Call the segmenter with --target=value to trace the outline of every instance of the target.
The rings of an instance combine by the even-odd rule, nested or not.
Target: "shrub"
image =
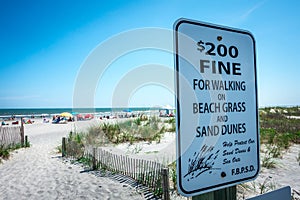
[[[138,118],[134,120],[134,123],[138,126],[142,125],[141,124],[141,120],[139,116]]]
[[[276,131],[274,129],[270,128],[261,128],[260,131],[260,139],[261,143],[274,144],[274,139],[276,135]]]
[[[5,146],[0,146],[0,159],[8,159],[10,156],[9,149],[4,147]]]
[[[262,129],[268,129],[270,128],[276,131],[276,133],[280,134],[285,133],[298,134],[296,133],[300,131],[300,126],[299,119],[288,118],[286,115],[279,113],[272,113],[268,112],[268,109],[264,109],[266,110],[266,114],[260,114],[260,125]]]

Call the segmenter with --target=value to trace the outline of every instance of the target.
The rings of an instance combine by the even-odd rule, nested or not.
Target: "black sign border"
[[[177,141],[180,141],[180,107],[178,97],[180,97],[179,84],[179,75],[180,77],[179,68],[178,42],[178,34],[179,26],[184,23],[191,24],[199,26],[232,32],[243,34],[247,35],[251,37],[253,42],[254,68],[254,75],[256,107],[257,107],[256,112],[256,126],[257,148],[257,152],[259,152],[259,121],[258,107],[257,88],[257,80],[256,57],[256,49],[255,40],[253,36],[250,32],[243,30],[226,27],[213,24],[206,23],[183,18],[177,20],[174,24],[174,44],[175,68],[176,90],[175,94],[176,107],[176,111],[177,137]],[[236,183],[247,182],[245,181],[253,179],[258,176],[260,169],[260,162],[259,153],[258,153],[257,157],[258,163],[256,174],[253,176],[224,183],[212,186],[194,190],[190,191],[187,191],[183,188],[182,183],[181,175],[177,175],[177,184],[182,192],[190,197],[192,194],[197,194],[205,193],[205,191],[210,190],[221,188],[225,188],[226,185],[230,186]],[[181,155],[177,155],[177,163],[178,173],[181,174]],[[181,154],[180,142],[177,142],[177,151]]]

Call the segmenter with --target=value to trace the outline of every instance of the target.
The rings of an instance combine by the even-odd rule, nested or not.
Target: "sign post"
[[[229,187],[255,179],[259,171],[259,134],[256,75],[255,42],[252,34],[247,31],[236,29],[184,19],[180,19],[174,25],[174,34],[176,105],[177,157],[177,181],[179,192],[185,196],[193,196]]]

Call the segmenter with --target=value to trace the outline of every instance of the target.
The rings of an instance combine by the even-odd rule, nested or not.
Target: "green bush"
[[[141,124],[141,118],[139,116],[138,118],[134,120],[134,123],[138,126],[142,125]]]
[[[0,159],[8,159],[10,156],[9,149],[4,147],[5,146],[0,146]]]
[[[266,150],[265,155],[262,159],[262,166],[267,168],[271,168],[275,167],[275,163],[274,158],[282,157],[282,152],[290,147],[294,143],[300,144],[300,119],[293,119],[288,116],[299,116],[300,112],[299,107],[287,108],[274,107],[276,108],[265,108],[260,110],[260,140],[261,144],[266,144]],[[271,109],[272,109],[276,112],[270,112]]]
[[[300,108],[296,107],[286,108],[276,107],[274,108],[267,108],[261,109],[260,116],[260,123],[261,143],[276,144],[286,149],[293,143],[300,143],[300,119],[293,119],[288,116],[296,115],[299,116],[300,114]],[[276,110],[276,113],[271,113],[270,110],[272,109]]]
[[[270,128],[261,128],[260,131],[260,139],[261,143],[274,144],[274,139],[276,135],[276,131],[274,129]]]

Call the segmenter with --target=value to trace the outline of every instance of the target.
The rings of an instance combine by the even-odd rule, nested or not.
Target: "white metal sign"
[[[177,180],[180,193],[185,196],[191,196],[231,186],[254,179],[259,173],[259,138],[257,92],[256,75],[255,41],[251,33],[247,31],[220,26],[180,18],[174,25],[174,31],[176,99],[177,149]]]

